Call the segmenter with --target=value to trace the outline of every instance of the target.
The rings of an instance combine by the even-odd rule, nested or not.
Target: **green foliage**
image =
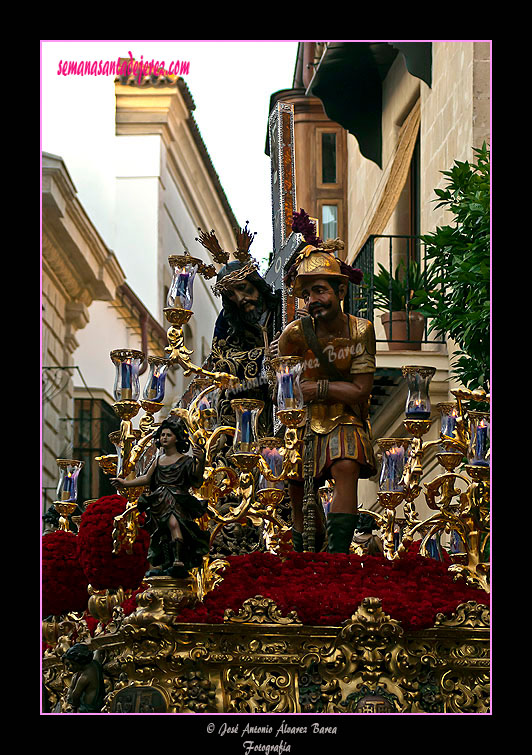
[[[445,189],[436,189],[438,207],[446,207],[454,216],[453,224],[441,227],[421,238],[426,244],[426,262],[432,278],[438,285],[417,295],[418,310],[431,319],[429,329],[447,333],[457,344],[459,351],[453,365],[453,373],[466,388],[489,388],[490,280],[490,180],[489,149],[484,142],[481,149],[475,149],[476,163],[456,161],[451,170],[441,172],[448,179]]]
[[[415,261],[410,261],[408,266],[401,260],[393,275],[382,264],[378,263],[378,273],[373,276],[373,299],[375,308],[394,312],[408,309],[413,310],[418,303],[425,302],[425,298],[422,294],[426,290],[430,290],[435,283],[434,276],[428,271],[422,271],[420,265]]]

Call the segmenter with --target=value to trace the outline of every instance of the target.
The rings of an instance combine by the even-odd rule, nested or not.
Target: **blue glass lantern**
[[[304,407],[303,395],[301,390],[300,381],[303,369],[303,361],[300,357],[292,356],[278,356],[272,362],[272,366],[276,373],[277,389],[277,412],[300,410]]]
[[[66,502],[73,503],[77,501],[77,486],[79,474],[84,465],[83,461],[68,459],[56,459],[60,474],[56,495],[58,502]]]
[[[378,445],[382,452],[380,476],[379,479],[379,491],[384,492],[401,492],[405,489],[403,476],[407,457],[407,449],[410,442],[406,439],[401,439],[387,438],[378,440]]]
[[[144,387],[143,396],[143,400],[159,403],[163,402],[165,393],[165,383],[170,362],[170,360],[163,357],[153,356],[148,356],[149,374]]]
[[[169,290],[167,300],[167,306],[170,308],[175,308],[187,310],[191,310],[193,303],[193,286],[196,275],[201,264],[201,260],[194,258],[187,254],[182,255],[172,255],[167,259],[173,270],[173,278]]]
[[[403,376],[407,379],[408,387],[408,393],[405,408],[406,419],[429,420],[431,413],[431,405],[429,397],[429,384],[436,371],[434,367],[414,366],[406,366],[402,368]]]
[[[258,425],[258,417],[264,406],[264,402],[252,399],[233,399],[230,403],[235,412],[236,422],[236,427],[233,439],[233,449],[235,453],[252,454],[257,453]]]
[[[111,359],[115,365],[116,369],[114,388],[114,397],[117,402],[122,401],[137,401],[139,397],[140,393],[139,371],[145,357],[143,352],[132,349],[118,349],[110,352]]]
[[[480,466],[489,467],[490,463],[490,415],[486,412],[469,411],[468,416],[470,427],[470,441],[468,451],[468,463],[472,466]]]

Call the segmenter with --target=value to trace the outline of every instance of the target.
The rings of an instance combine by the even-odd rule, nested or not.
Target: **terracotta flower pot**
[[[409,323],[407,323],[407,311],[397,311],[395,312],[386,312],[381,315],[381,319],[388,341],[389,350],[420,350],[425,328],[425,317],[418,312],[412,312],[408,313]]]

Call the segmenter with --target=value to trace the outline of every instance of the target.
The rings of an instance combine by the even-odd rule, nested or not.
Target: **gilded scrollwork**
[[[138,597],[138,610],[124,618],[115,607],[110,629],[83,640],[102,655],[107,694],[103,712],[123,712],[132,706],[145,713],[150,706],[160,712],[292,713],[297,712],[349,713],[392,712],[408,713],[485,712],[489,710],[489,616],[487,607],[470,601],[459,606],[450,618],[439,614],[433,628],[411,633],[384,611],[378,597],[366,598],[351,617],[339,627],[313,627],[302,625],[294,611],[284,615],[272,599],[259,596],[246,600],[240,610],[227,611],[222,625],[180,623],[179,608],[184,592],[168,585],[152,585]],[[47,627],[48,636],[60,640],[43,661],[43,679],[49,704],[59,712],[66,710],[64,700],[70,681],[61,660],[63,648],[74,641],[76,627],[81,630],[80,617],[73,616],[61,628]]]
[[[223,683],[224,691],[227,701],[227,712],[234,713],[291,713],[296,712],[295,675],[294,669],[287,669],[282,666],[263,666],[259,665],[245,669],[241,666],[227,668],[223,675]]]
[[[438,613],[435,620],[435,626],[456,627],[464,627],[489,629],[490,625],[490,617],[489,608],[485,605],[477,603],[473,601],[469,601],[459,605],[454,613],[450,617],[446,617],[444,614]]]
[[[231,609],[226,609],[224,616],[224,621],[234,623],[285,624],[301,624],[295,611],[289,612],[287,616],[283,617],[280,610],[272,599],[262,597],[261,595],[245,600],[240,610],[236,612]]]

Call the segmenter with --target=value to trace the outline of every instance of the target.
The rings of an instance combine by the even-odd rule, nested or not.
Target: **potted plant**
[[[378,271],[373,277],[373,304],[375,309],[384,310],[381,319],[388,341],[389,350],[400,350],[405,349],[420,350],[425,327],[425,317],[414,309],[421,292],[426,290],[432,283],[427,278],[427,273],[422,271],[420,265],[415,261],[409,261],[408,269],[402,260],[396,268],[393,275],[382,264],[378,263]]]

